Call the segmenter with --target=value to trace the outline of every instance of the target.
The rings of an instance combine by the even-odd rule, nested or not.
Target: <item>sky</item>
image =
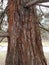
[[[8,1],[9,0],[3,0],[3,9],[5,9],[7,5]],[[1,3],[0,4],[1,6]],[[0,1],[1,2],[1,0]]]

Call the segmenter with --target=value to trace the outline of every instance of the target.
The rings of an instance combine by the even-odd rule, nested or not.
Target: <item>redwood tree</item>
[[[41,41],[40,31],[37,17],[35,11],[34,6],[30,7],[26,7],[25,9],[24,4],[25,0],[9,0],[8,9],[8,15],[9,19],[8,17],[9,23],[9,36],[8,41],[9,39],[8,45],[8,49],[7,54],[6,61],[5,65],[47,65],[43,51],[43,49]]]

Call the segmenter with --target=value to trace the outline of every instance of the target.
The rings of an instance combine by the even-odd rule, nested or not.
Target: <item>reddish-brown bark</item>
[[[23,4],[23,0],[9,0],[9,8],[8,12],[9,20],[9,42],[7,54],[6,61],[5,65],[47,65],[45,59],[43,52],[41,40],[40,34],[39,25],[37,22],[37,18],[34,11],[34,7],[26,8],[24,8],[22,4]]]

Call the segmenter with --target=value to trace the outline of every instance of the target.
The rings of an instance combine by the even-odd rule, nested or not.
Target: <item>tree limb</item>
[[[49,34],[49,30],[46,29],[46,28],[40,26],[40,28],[48,32]]]
[[[38,3],[49,2],[49,0],[33,0],[31,1],[27,3],[26,3],[24,7],[29,7],[37,4]]]
[[[5,33],[0,33],[0,37],[9,37],[9,33],[7,32],[3,32]]]
[[[44,30],[48,32],[49,32],[48,28],[47,30],[39,21],[40,26],[39,27]]]
[[[39,0],[35,0],[31,1],[27,3],[26,2],[24,7],[29,7],[37,3],[38,1]]]
[[[0,40],[0,44],[2,41],[5,37],[4,37]]]
[[[36,4],[36,5],[40,6],[49,8],[49,5],[44,5],[40,3]]]
[[[1,21],[1,23],[2,23],[4,16],[8,9],[8,6],[7,6],[4,11],[5,12],[1,13],[0,17]]]

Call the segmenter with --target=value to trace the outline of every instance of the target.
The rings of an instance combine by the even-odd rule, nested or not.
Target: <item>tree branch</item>
[[[26,3],[24,7],[29,7],[37,4],[38,3],[49,2],[49,0],[32,0],[34,1],[29,1],[31,2]]]
[[[0,33],[0,37],[9,37],[9,33],[7,32],[3,32],[5,33]]]
[[[4,37],[0,40],[0,44],[2,41],[5,37]]]
[[[34,0],[32,1],[31,1],[27,3],[26,3],[24,7],[29,7],[37,3],[38,1],[39,0]]]
[[[49,5],[44,5],[40,3],[36,4],[36,5],[40,6],[49,8]]]
[[[47,30],[39,21],[40,26],[39,27],[44,30],[48,32],[49,32],[48,28]]]
[[[46,28],[40,26],[40,28],[48,32],[49,34],[49,30],[46,29]]]
[[[8,8],[8,6],[7,6],[4,11],[5,12],[1,13],[0,18],[2,23],[5,13],[7,12]]]

